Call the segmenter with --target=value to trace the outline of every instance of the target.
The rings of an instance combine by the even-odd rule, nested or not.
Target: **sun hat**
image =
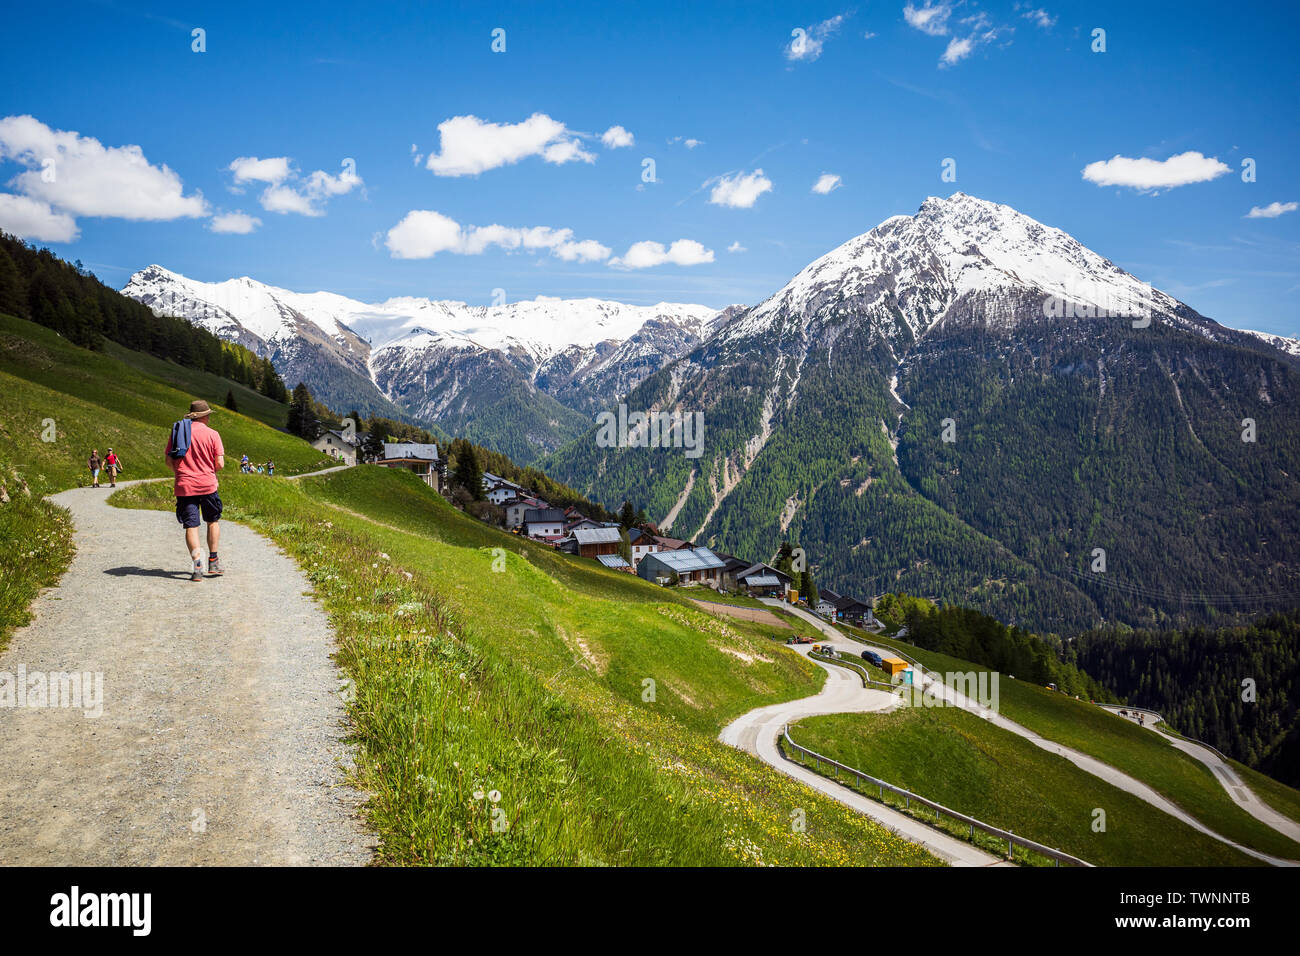
[[[190,411],[185,417],[189,419],[194,420],[207,417],[212,412],[207,402],[202,400],[196,400],[191,402]]]

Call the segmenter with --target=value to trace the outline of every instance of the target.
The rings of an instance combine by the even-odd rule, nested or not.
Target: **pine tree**
[[[228,410],[237,412],[238,408],[234,394],[232,389],[228,389],[227,395],[224,402],[224,405]]]
[[[294,389],[289,409],[286,427],[290,433],[313,442],[320,435],[320,427],[314,413],[311,394],[305,383],[300,382]]]
[[[636,516],[633,506],[630,501],[625,500],[622,505],[619,516],[619,521],[622,528],[627,529],[631,527],[635,524]]]
[[[474,446],[470,443],[461,439],[457,439],[453,446],[459,443],[459,447],[453,449],[456,462],[455,471],[453,476],[455,483],[466,490],[474,500],[481,500],[484,494],[482,479],[482,472]]]
[[[620,533],[619,553],[630,565],[632,562],[632,551],[630,538],[627,528],[621,528]]]

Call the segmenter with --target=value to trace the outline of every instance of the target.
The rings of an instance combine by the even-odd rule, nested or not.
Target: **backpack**
[[[191,443],[192,423],[190,419],[184,418],[174,423],[172,427],[170,442],[170,457],[176,460],[184,458],[187,453]]]

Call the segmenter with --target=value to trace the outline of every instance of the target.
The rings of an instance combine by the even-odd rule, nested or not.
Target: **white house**
[[[327,430],[311,443],[313,448],[349,466],[357,464],[357,455],[359,442],[356,437],[350,438],[338,430]]]
[[[529,537],[556,542],[564,536],[564,515],[561,510],[552,508],[530,509],[525,512],[523,520],[524,531]]]
[[[629,537],[631,544],[632,565],[634,568],[639,564],[640,560],[648,554],[661,550],[661,547],[654,537],[636,528],[629,530]]]

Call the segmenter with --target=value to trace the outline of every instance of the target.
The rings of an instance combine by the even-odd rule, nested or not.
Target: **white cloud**
[[[1045,9],[1039,8],[1035,9],[1029,9],[1022,13],[1022,18],[1032,21],[1038,26],[1043,29],[1049,29],[1055,25],[1057,18],[1049,14]]]
[[[261,159],[257,157],[239,157],[226,167],[232,172],[236,183],[264,182],[269,184],[258,200],[265,210],[282,214],[290,213],[313,217],[324,216],[323,204],[330,198],[347,193],[365,184],[355,171],[355,164],[346,160],[339,175],[332,175],[319,169],[304,178],[294,172],[291,159],[287,157]]]
[[[53,211],[49,204],[24,196],[5,193],[0,193],[0,229],[24,239],[46,242],[71,242],[76,240],[79,234],[74,217],[70,215]]]
[[[821,195],[825,195],[842,186],[842,181],[839,175],[828,173],[823,173],[812,187],[812,191]]]
[[[210,224],[210,230],[216,233],[243,235],[251,233],[261,226],[262,222],[260,218],[248,215],[240,211],[214,215]]]
[[[686,148],[692,150],[701,144],[701,140],[690,138],[688,138],[683,141]]]
[[[642,241],[632,244],[624,255],[610,260],[609,266],[627,269],[641,269],[667,264],[688,266],[714,262],[714,253],[695,240],[680,239],[675,241],[666,249],[662,243],[651,241]]]
[[[752,173],[746,174],[742,172],[731,175],[725,175],[706,182],[704,186],[714,185],[708,202],[732,208],[752,208],[760,195],[773,189],[772,181],[763,175],[763,171],[760,167]]]
[[[535,113],[524,121],[514,124],[489,123],[472,115],[452,117],[439,124],[440,152],[429,156],[425,166],[439,176],[456,176],[473,175],[514,163],[531,156],[541,156],[547,163],[560,164],[572,161],[594,162],[595,156],[582,148],[581,140],[577,138],[563,124],[542,113]]]
[[[836,33],[846,17],[841,14],[816,24],[794,31],[791,39],[785,50],[786,59],[792,61],[813,61],[820,57],[825,41]]]
[[[227,168],[232,172],[235,184],[241,184],[253,181],[274,184],[282,182],[291,175],[290,161],[288,157],[278,157],[261,159],[256,157],[239,157],[232,161]]]
[[[1275,201],[1264,207],[1252,207],[1246,218],[1276,218],[1286,213],[1296,211],[1300,206],[1297,202],[1289,202],[1283,203]]]
[[[544,226],[520,228],[497,225],[465,227],[443,214],[429,210],[413,210],[388,232],[385,243],[393,258],[412,259],[430,258],[441,252],[463,255],[480,255],[495,246],[503,249],[533,252],[547,251],[564,261],[590,262],[607,260],[613,251],[593,240],[574,240],[571,228],[556,229]]]
[[[946,65],[953,65],[970,54],[974,50],[975,42],[974,37],[960,38],[953,37],[941,57],[941,64]]]
[[[1083,178],[1100,186],[1126,186],[1145,191],[1208,181],[1230,172],[1230,167],[1215,158],[1209,158],[1197,151],[1188,151],[1161,161],[1145,158],[1129,158],[1118,155],[1109,160],[1090,163],[1081,171]]]
[[[632,146],[634,142],[634,135],[619,124],[611,127],[602,134],[601,141],[607,148],[612,149]]]
[[[742,253],[747,251],[747,248],[745,247],[737,240],[732,243],[726,250],[730,253]]]
[[[167,166],[150,165],[139,146],[104,147],[98,140],[70,131],[56,131],[29,115],[0,118],[0,160],[10,160],[27,168],[9,182],[19,192],[64,217],[88,216],[149,221],[164,221],[207,215],[207,205],[200,192],[185,196],[181,178]],[[47,219],[45,227],[61,234],[69,234],[64,220]],[[23,203],[24,217],[41,213]],[[11,212],[19,206],[10,200]]]
[[[932,4],[927,1],[923,7],[918,7],[908,4],[904,7],[903,13],[905,21],[911,26],[931,36],[942,36],[948,33],[948,21],[953,9],[952,3],[944,3]]]

